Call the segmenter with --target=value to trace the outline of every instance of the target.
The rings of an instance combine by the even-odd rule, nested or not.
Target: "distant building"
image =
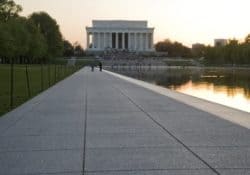
[[[86,27],[87,37],[87,52],[102,52],[108,49],[123,50],[133,51],[140,52],[150,52],[154,51],[154,43],[153,45],[154,37],[154,28],[149,28],[147,21],[135,21],[113,20],[93,20],[92,23],[93,27]]]
[[[198,43],[196,43],[192,45],[192,52],[193,56],[197,57],[201,57],[205,55],[204,54],[206,46],[204,44]]]
[[[224,46],[228,44],[228,40],[226,39],[215,39],[214,41],[214,45],[215,47]]]

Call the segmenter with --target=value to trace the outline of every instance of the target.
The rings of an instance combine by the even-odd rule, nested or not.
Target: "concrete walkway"
[[[199,175],[221,174],[228,175],[244,175],[250,174],[250,130],[240,126],[167,97],[103,72],[92,72],[87,67],[48,90],[0,119],[0,175],[36,175],[40,174],[71,175],[151,175]]]

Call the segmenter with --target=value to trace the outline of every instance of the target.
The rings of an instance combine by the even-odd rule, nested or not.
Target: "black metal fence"
[[[41,92],[45,90],[77,71],[84,66],[84,64],[67,65],[67,60],[61,59],[50,63],[51,62],[35,64],[25,63],[20,64],[20,62],[16,62],[13,60],[8,61],[10,62],[4,64],[0,64],[0,116],[5,113],[15,108],[29,99],[35,96]]]

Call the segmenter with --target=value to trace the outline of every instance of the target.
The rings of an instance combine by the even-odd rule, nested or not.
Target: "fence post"
[[[66,65],[66,76],[68,76],[68,65]]]
[[[54,83],[56,83],[56,75],[57,77],[56,72],[57,74],[56,69],[56,63],[53,64],[55,64],[54,67],[54,81],[55,79]]]
[[[59,68],[59,72],[58,70],[59,74],[59,81],[62,80],[62,65],[60,63]]]
[[[57,67],[57,78],[59,82],[60,80],[60,63]]]
[[[10,71],[10,109],[13,109],[13,99],[14,87],[13,82],[14,84],[14,67],[13,58],[11,58]]]
[[[31,96],[30,85],[29,76],[28,67],[28,63],[26,59],[26,77],[27,89],[29,99]]]
[[[60,81],[61,80],[63,79],[63,65],[61,63],[60,67],[61,77]]]
[[[58,80],[60,81],[61,76],[60,69],[60,63],[57,68],[58,73],[57,76]]]
[[[64,78],[67,76],[66,71],[66,63],[64,66]]]
[[[50,74],[51,76],[50,67],[50,63],[48,63],[48,87],[52,86],[51,85],[51,77]]]
[[[41,92],[42,92],[44,88],[43,84],[44,86],[44,82],[43,71],[43,63],[42,62],[40,63],[41,67]]]

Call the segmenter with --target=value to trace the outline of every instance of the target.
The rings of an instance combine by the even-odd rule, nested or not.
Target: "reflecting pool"
[[[246,69],[213,68],[175,68],[153,69],[136,69],[120,68],[118,69],[113,69],[112,71],[128,76],[145,81],[161,86],[175,90],[182,93],[190,95],[210,101],[234,108],[248,112],[250,112],[250,70]]]

